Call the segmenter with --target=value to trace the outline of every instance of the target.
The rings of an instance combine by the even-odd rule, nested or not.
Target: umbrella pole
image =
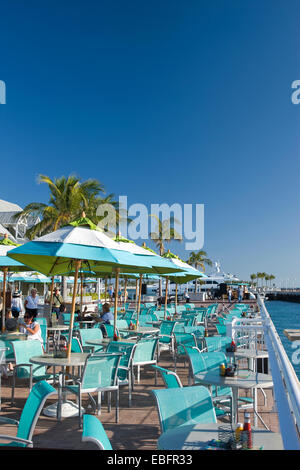
[[[81,290],[80,292],[81,302],[81,316],[83,312],[83,276],[82,271],[80,276],[81,278],[81,288],[80,286]]]
[[[138,302],[138,279],[136,279],[136,293],[135,300],[136,308],[135,308],[137,312]]]
[[[116,270],[115,289],[114,308],[114,337],[116,334],[116,330],[117,330],[116,326],[117,316],[118,300],[118,296],[119,284],[119,274],[120,270],[118,267]]]
[[[76,301],[76,297],[78,280],[78,274],[81,264],[81,260],[76,260],[75,263],[75,269],[74,284],[72,301],[71,312],[70,322],[69,329],[69,335],[67,353],[67,358],[69,358],[71,354],[72,334],[73,330],[74,320]]]
[[[126,310],[125,307],[127,292],[127,276],[125,279],[124,294],[124,311]]]
[[[4,268],[3,269],[3,301],[2,318],[2,332],[6,331],[5,330],[5,319],[6,301],[6,282],[7,272],[8,268],[6,267]]]
[[[51,320],[52,310],[53,299],[54,289],[54,276],[52,276],[51,284],[50,299],[50,305],[49,320],[49,324]]]
[[[106,303],[107,288],[107,275],[105,278],[105,290],[104,299],[104,303]]]
[[[177,314],[177,303],[178,295],[177,297],[178,289],[178,285],[176,282],[175,289],[175,314]]]
[[[141,300],[142,284],[142,278],[143,278],[142,274],[140,274],[139,287],[138,305],[137,308],[137,321],[136,326],[138,329],[139,319],[140,310]]]
[[[168,290],[168,282],[169,278],[167,276],[166,278],[166,285],[165,300],[164,315],[164,320],[166,320],[166,314],[167,306]]]

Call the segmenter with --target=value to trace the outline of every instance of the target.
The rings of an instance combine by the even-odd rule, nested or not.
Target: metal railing
[[[258,343],[264,342],[266,348],[268,352],[269,362],[269,368],[271,372],[273,383],[274,397],[278,415],[279,423],[283,444],[285,450],[300,450],[300,384],[294,369],[286,353],[276,329],[261,297],[257,293],[257,301],[260,311],[260,316],[254,319],[244,318],[234,318],[231,324],[226,324],[227,334],[238,341],[240,337],[247,338],[246,348],[257,348]]]
[[[280,430],[285,450],[300,450],[300,384],[293,367],[283,347],[282,343],[263,301],[258,294],[257,300],[260,311],[263,324],[264,336],[268,352],[269,360],[269,365],[273,380],[274,390],[274,394],[278,415]]]

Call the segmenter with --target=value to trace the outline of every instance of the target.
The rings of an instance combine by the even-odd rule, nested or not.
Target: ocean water
[[[272,319],[274,325],[279,335],[284,348],[293,366],[299,380],[300,380],[300,362],[298,365],[296,362],[300,361],[300,353],[296,354],[297,349],[300,350],[299,345],[296,350],[296,348],[292,348],[292,343],[283,333],[283,329],[300,329],[300,303],[287,302],[277,301],[266,301],[265,305]],[[294,354],[294,358],[292,357]]]

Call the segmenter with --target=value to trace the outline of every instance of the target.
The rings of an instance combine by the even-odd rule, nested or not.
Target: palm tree
[[[269,277],[270,283],[270,288],[271,286],[271,281],[275,279],[275,277],[272,273]]]
[[[267,288],[267,284],[270,279],[270,276],[267,274],[265,274],[264,278],[266,282],[266,286]]]
[[[188,264],[193,264],[197,270],[199,265],[201,267],[204,272],[205,270],[205,265],[212,266],[212,262],[208,257],[207,259],[207,254],[205,250],[201,250],[197,252],[191,252],[188,260],[187,261]],[[195,294],[197,291],[197,278],[195,281]]]
[[[254,284],[254,282],[257,278],[257,274],[254,273],[250,275],[250,278],[253,284]]]
[[[34,225],[26,231],[26,235],[31,241],[38,235],[40,236],[51,232],[81,217],[82,213],[86,211],[88,215],[96,225],[99,219],[96,214],[98,206],[102,200],[99,195],[104,192],[104,188],[100,182],[94,179],[81,182],[79,178],[73,175],[66,178],[64,176],[52,179],[44,175],[39,175],[39,182],[47,184],[50,192],[50,199],[48,204],[34,202],[27,205],[22,212],[17,214],[16,217],[25,216],[34,216],[39,218],[39,222]],[[66,292],[66,280],[63,275],[63,295],[65,298]]]
[[[34,202],[27,205],[22,212],[17,214],[17,217],[22,216],[34,215],[39,217],[40,221],[31,228],[27,230],[26,235],[30,240],[34,239],[36,235],[44,235],[57,229],[80,217],[84,210],[94,223],[97,223],[96,208],[104,199],[100,198],[99,194],[104,192],[103,186],[97,180],[92,179],[82,182],[77,177],[72,175],[67,178],[63,176],[53,180],[49,177],[44,175],[39,175],[39,182],[47,184],[50,192],[50,199],[48,204]]]
[[[179,223],[174,217],[170,217],[162,220],[155,214],[150,214],[150,217],[154,217],[157,222],[157,227],[155,232],[150,232],[150,237],[153,241],[158,249],[160,257],[164,254],[165,250],[165,244],[169,243],[173,240],[182,241],[182,236],[175,230],[174,226],[175,222]],[[159,282],[159,296],[162,297],[162,282],[160,277]]]

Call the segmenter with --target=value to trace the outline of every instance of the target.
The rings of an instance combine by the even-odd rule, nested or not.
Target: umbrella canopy
[[[84,216],[82,218],[49,234],[11,250],[8,255],[16,261],[22,262],[44,274],[52,276],[68,272],[75,271],[68,348],[68,358],[71,352],[71,346],[74,318],[78,275],[81,269],[87,269],[96,272],[111,270],[116,274],[116,289],[118,289],[119,274],[121,269],[127,272],[152,272],[162,267],[167,260],[162,260],[161,265],[157,260],[154,268],[152,264],[152,255],[138,255],[125,249],[123,245],[127,247],[134,245],[127,243],[118,243],[111,239],[101,231]],[[116,332],[117,304],[117,294],[115,300],[115,317],[114,326]],[[165,265],[165,270],[178,271],[171,266]]]
[[[171,263],[175,265],[176,267],[181,268],[181,272],[172,274],[168,276],[172,282],[180,284],[188,282],[199,277],[206,278],[208,277],[203,273],[181,260],[178,256],[169,251],[162,256],[168,259]]]

